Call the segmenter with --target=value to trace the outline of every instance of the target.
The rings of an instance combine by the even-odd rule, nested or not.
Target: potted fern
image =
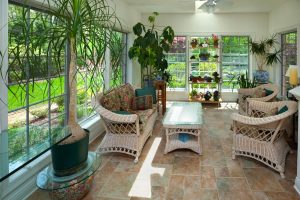
[[[22,90],[22,85],[23,81],[35,83],[36,79],[34,72],[38,70],[40,66],[34,61],[40,60],[46,56],[46,65],[51,66],[54,61],[61,64],[65,59],[64,54],[67,45],[68,55],[66,64],[67,72],[67,97],[68,101],[66,106],[68,111],[67,122],[67,126],[72,135],[67,139],[52,148],[52,158],[54,170],[56,175],[61,176],[71,174],[84,166],[88,153],[89,134],[77,123],[77,76],[80,72],[78,67],[83,68],[91,74],[88,87],[89,92],[94,93],[99,92],[99,87],[93,87],[98,84],[99,77],[103,76],[103,71],[102,64],[106,49],[110,47],[111,37],[114,27],[120,27],[119,23],[113,8],[109,6],[109,3],[105,0],[45,0],[38,6],[45,11],[51,16],[51,23],[49,23],[49,18],[45,17],[38,13],[32,16],[29,24],[25,14],[23,21],[19,24],[19,28],[23,30],[26,34],[22,35],[18,45],[22,47],[19,57],[22,58],[16,61],[22,73],[27,75],[24,80],[23,75],[18,82]],[[37,32],[33,32],[35,19],[44,20]],[[41,55],[40,48],[47,49],[46,55]],[[7,78],[8,72],[14,70],[10,65],[8,68],[5,79]],[[1,71],[5,69],[2,62],[0,62]],[[6,52],[0,52],[2,60]],[[29,12],[24,5],[24,13]]]

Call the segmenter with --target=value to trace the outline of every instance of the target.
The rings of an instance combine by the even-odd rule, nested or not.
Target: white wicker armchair
[[[255,100],[264,102],[268,102],[274,100],[279,92],[279,90],[277,86],[273,84],[264,84],[254,88],[242,88],[238,90],[238,96],[239,112],[240,114],[247,115],[248,100]],[[257,93],[258,93],[260,92],[258,91],[263,89],[267,89],[273,91],[273,93],[267,96],[260,97],[256,97]]]
[[[253,101],[249,101],[249,113],[255,114],[256,116],[263,113],[267,115],[275,110],[281,109],[282,107],[287,106],[288,110],[280,114],[259,118],[246,116],[235,113],[232,115],[233,123],[233,144],[232,157],[234,160],[236,155],[239,155],[253,158],[263,163],[279,172],[282,178],[284,178],[285,162],[287,153],[291,150],[284,137],[290,117],[297,111],[297,103],[293,101],[267,102],[261,102],[251,100]]]
[[[144,145],[147,140],[152,134],[153,127],[155,123],[157,116],[157,112],[156,108],[150,109],[148,110],[136,111],[136,114],[131,114],[125,115],[121,114],[117,114],[105,108],[101,105],[100,101],[104,94],[98,94],[93,100],[93,105],[98,113],[100,114],[102,120],[103,120],[106,131],[105,135],[103,139],[97,149],[98,152],[106,153],[107,152],[116,152],[128,154],[135,157],[134,163],[138,162],[138,159],[140,155]]]

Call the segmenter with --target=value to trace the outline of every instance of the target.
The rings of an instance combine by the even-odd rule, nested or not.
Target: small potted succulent
[[[193,49],[197,47],[198,43],[198,40],[196,39],[192,39],[190,43]]]
[[[204,99],[207,101],[209,101],[212,96],[212,94],[208,91],[207,91],[204,96]]]
[[[215,78],[213,78],[216,83],[219,83],[220,82],[220,78],[218,72],[215,72],[211,75]]]
[[[214,101],[219,101],[220,97],[220,94],[218,90],[215,90],[213,94],[213,97]]]

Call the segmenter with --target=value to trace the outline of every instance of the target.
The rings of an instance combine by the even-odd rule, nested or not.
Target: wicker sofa
[[[264,102],[268,102],[274,100],[279,92],[279,90],[277,86],[269,83],[270,84],[263,84],[254,88],[242,88],[238,90],[238,96],[239,112],[240,114],[247,115],[248,103],[249,100],[255,100]],[[264,93],[264,89],[265,90],[273,91],[272,94],[267,95]]]
[[[252,116],[246,116],[235,113],[232,115],[233,123],[233,143],[232,156],[234,160],[237,155],[249,157],[259,161],[279,172],[282,178],[284,178],[285,160],[287,154],[291,149],[285,139],[284,135],[290,127],[289,122],[291,121],[290,117],[297,112],[297,102],[291,101],[267,102],[262,102],[253,100],[249,102],[249,113]],[[286,110],[281,113],[280,111],[285,107]]]
[[[98,94],[93,100],[93,103],[97,111],[100,115],[102,120],[103,120],[106,131],[106,133],[100,145],[98,146],[97,151],[102,153],[109,152],[116,152],[128,154],[134,156],[135,158],[134,162],[138,162],[138,159],[141,153],[143,147],[148,138],[152,135],[152,131],[157,117],[158,115],[157,110],[155,105],[152,106],[152,109],[140,110],[132,110],[132,101],[135,96],[135,91],[133,87],[129,84],[124,84],[105,93]],[[118,114],[123,111],[130,111],[130,114]]]

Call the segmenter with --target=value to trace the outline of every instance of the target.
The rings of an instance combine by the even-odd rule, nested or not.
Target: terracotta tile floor
[[[253,160],[242,157],[237,157],[236,161],[231,159],[232,132],[230,130],[230,126],[232,122],[230,117],[232,112],[236,112],[235,105],[231,106],[225,103],[220,109],[212,108],[204,108],[204,113],[205,123],[201,137],[203,142],[203,155],[201,156],[187,150],[177,150],[165,155],[163,153],[165,142],[164,132],[161,123],[161,117],[158,119],[153,131],[153,135],[147,142],[144,148],[138,164],[134,164],[132,157],[120,154],[107,154],[103,156],[103,166],[97,171],[94,184],[92,189],[84,199],[87,200],[119,200],[124,199],[139,200],[143,199],[194,200],[286,200],[300,199],[293,187],[294,181],[296,174],[296,153],[288,155],[286,162],[286,179],[281,179],[278,173]],[[31,200],[50,199],[48,193],[38,190],[29,199]],[[143,163],[151,153],[155,155],[150,167]],[[101,140],[99,137],[91,146],[91,150],[95,149]],[[159,144],[157,148],[152,151],[154,144]]]

